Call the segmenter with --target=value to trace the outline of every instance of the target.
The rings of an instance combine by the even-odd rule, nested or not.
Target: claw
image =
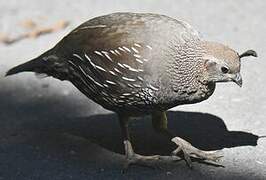
[[[222,166],[219,164],[212,163],[214,162],[217,162],[219,160],[224,156],[220,155],[216,155],[216,153],[212,152],[205,151],[198,149],[194,147],[188,142],[178,137],[174,137],[172,140],[178,147],[171,153],[175,155],[177,155],[181,150],[183,153],[184,159],[189,167],[191,168],[192,167],[192,163],[191,158],[195,158],[196,160],[200,160],[209,164],[217,165],[218,166]],[[211,162],[207,162],[210,161],[212,161]]]
[[[190,155],[183,151],[184,157],[185,160],[189,168],[192,168],[192,162],[190,156]]]
[[[156,163],[161,162],[165,162],[167,163],[172,162],[176,162],[182,160],[176,155],[182,152],[183,156],[188,166],[188,167],[192,168],[192,162],[191,158],[193,158],[193,160],[201,162],[207,164],[220,167],[224,167],[223,166],[215,162],[224,156],[218,156],[213,153],[214,152],[203,151],[194,147],[188,142],[178,137],[176,137],[171,140],[178,146],[174,151],[173,151],[171,156],[164,156],[156,155],[148,156],[144,156],[137,154],[134,153],[131,143],[128,140],[124,141],[126,158],[127,161],[124,167],[123,173],[132,165],[138,165],[148,167],[155,169],[160,168],[160,166]]]
[[[182,152],[182,149],[179,145],[174,151],[173,150],[171,154],[176,156],[181,150]]]
[[[175,162],[180,160],[182,159],[178,157],[174,155],[175,156],[161,156],[159,155],[145,156],[134,153],[134,151],[130,142],[131,141],[125,140],[124,143],[125,146],[126,162],[122,171],[122,173],[125,173],[130,166],[134,165],[138,165],[147,167],[155,169],[161,169],[161,168],[158,163],[159,162],[167,162],[165,163]]]

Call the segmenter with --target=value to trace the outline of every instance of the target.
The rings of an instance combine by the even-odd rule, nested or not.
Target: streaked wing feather
[[[145,14],[145,19],[143,19],[143,14],[136,14],[130,13],[128,14],[118,13],[110,15],[95,18],[83,24],[74,30],[57,45],[55,49],[59,52],[62,57],[68,61],[70,66],[74,68],[78,74],[77,76],[81,79],[82,83],[76,82],[77,86],[83,86],[88,89],[88,92],[83,93],[90,97],[90,98],[103,105],[105,101],[110,104],[141,104],[143,99],[152,97],[153,92],[159,89],[146,82],[145,76],[150,73],[149,67],[154,59],[160,60],[160,51],[162,47],[168,48],[165,44],[173,43],[172,39],[180,45],[185,47],[186,41],[195,40],[199,40],[199,34],[189,25],[182,21],[178,21],[168,17],[151,14]],[[146,103],[152,102],[149,98]]]

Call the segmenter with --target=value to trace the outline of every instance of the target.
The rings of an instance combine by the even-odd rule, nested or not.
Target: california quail
[[[174,160],[176,156],[163,157],[159,156],[143,156],[135,154],[131,145],[128,130],[128,121],[130,117],[139,116],[146,114],[151,114],[154,127],[157,131],[170,134],[167,129],[167,123],[166,110],[178,105],[196,103],[207,99],[214,91],[216,82],[234,82],[241,86],[242,80],[240,73],[240,58],[247,56],[257,56],[255,51],[249,50],[240,55],[228,47],[221,44],[202,40],[197,31],[185,22],[162,15],[142,13],[115,13],[91,19],[82,24],[67,35],[53,48],[36,58],[8,71],[6,76],[25,71],[30,71],[38,73],[43,73],[61,80],[69,80],[86,96],[105,108],[113,111],[118,114],[124,140],[126,157],[129,163],[145,163],[160,159]],[[176,154],[181,152],[189,165],[191,165],[190,156],[205,160],[217,160],[219,156],[199,150],[181,138],[171,136],[172,140],[179,147],[172,153]]]

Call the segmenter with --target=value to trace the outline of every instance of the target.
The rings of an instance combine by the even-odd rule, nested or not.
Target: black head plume
[[[252,50],[248,50],[246,51],[240,55],[239,54],[239,58],[250,56],[257,57],[258,56],[256,52],[257,51]]]

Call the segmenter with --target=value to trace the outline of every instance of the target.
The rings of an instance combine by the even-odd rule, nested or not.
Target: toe
[[[192,168],[192,162],[190,156],[190,155],[183,151],[183,155],[187,165],[188,165],[189,168]]]
[[[224,156],[220,155],[217,155],[217,153],[210,152],[201,150],[196,148],[193,146],[188,142],[178,137],[174,137],[172,140],[178,147],[171,153],[174,155],[179,155],[177,154],[181,151],[187,164],[191,169],[192,165],[191,157],[196,159],[205,161],[206,160],[215,162],[219,160]]]

